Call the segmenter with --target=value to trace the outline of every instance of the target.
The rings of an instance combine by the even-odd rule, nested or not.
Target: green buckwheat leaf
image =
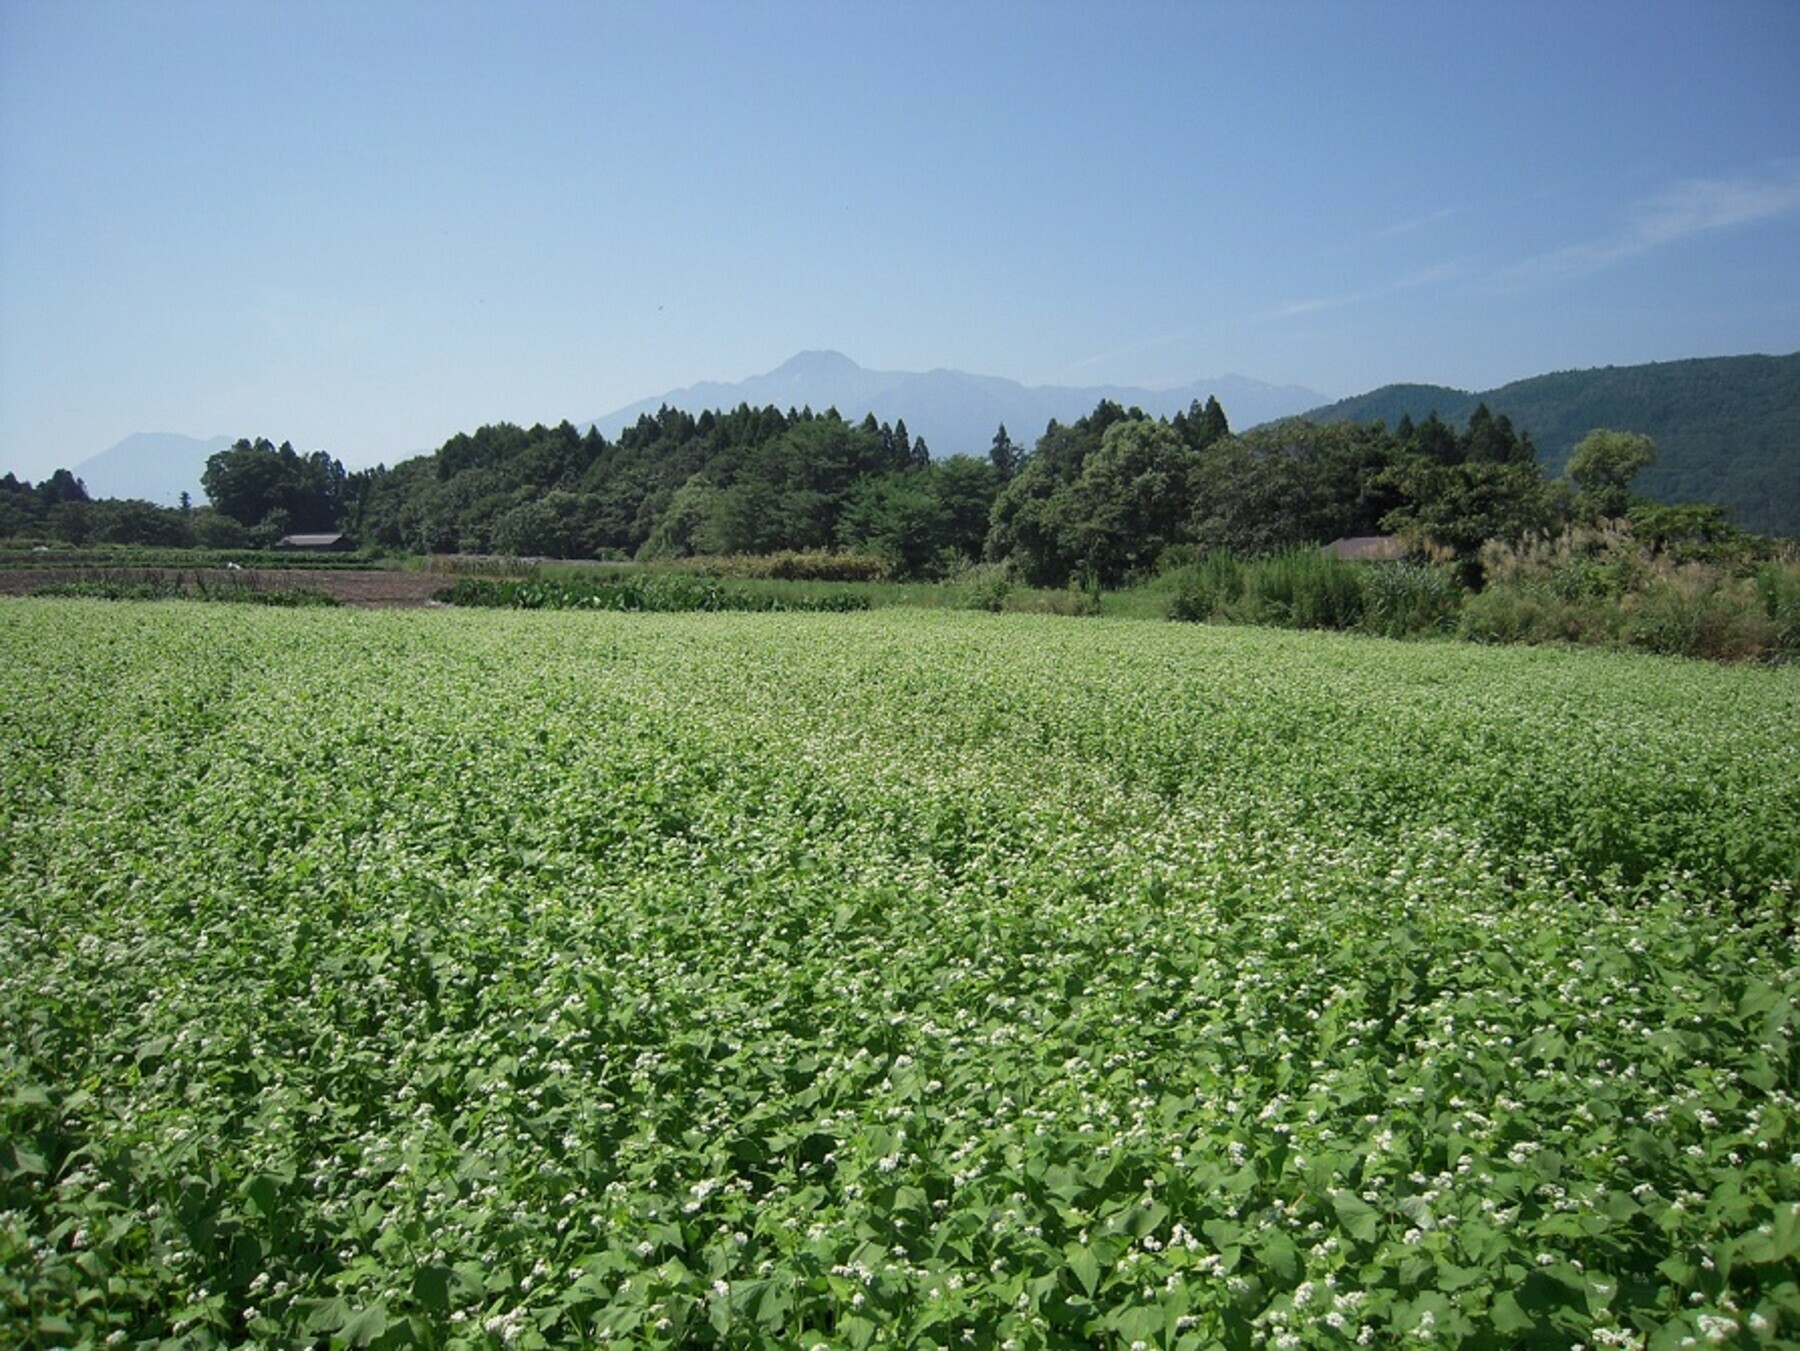
[[[1331,1192],[1331,1202],[1339,1223],[1349,1235],[1361,1242],[1372,1242],[1376,1239],[1379,1228],[1379,1213],[1371,1206],[1352,1193],[1344,1190],[1339,1190]]]

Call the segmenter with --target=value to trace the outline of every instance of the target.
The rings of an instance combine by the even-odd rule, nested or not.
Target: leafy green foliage
[[[1110,401],[1102,401],[1091,414],[1065,427],[1052,421],[1033,453],[1014,472],[995,501],[987,551],[997,558],[1011,560],[1025,581],[1034,586],[1061,587],[1085,573],[1116,585],[1135,558],[1135,530],[1155,527],[1159,516],[1182,516],[1194,452],[1166,425]]]
[[[850,491],[837,527],[837,539],[846,546],[875,554],[887,562],[896,576],[919,577],[931,574],[948,528],[944,509],[933,489],[929,469],[912,468],[860,479]]]
[[[1655,460],[1655,450],[1652,438],[1636,433],[1596,429],[1583,438],[1572,450],[1566,468],[1566,475],[1580,490],[1584,506],[1598,519],[1625,515],[1629,505],[1629,491],[1634,478]]]
[[[839,616],[288,612],[10,600],[0,612],[0,1323],[24,1343],[379,1346],[1110,1346],[1567,1345],[1790,1344],[1799,1333],[1795,888],[1800,866],[1800,683],[1791,671],[1665,663],[1611,653],[1379,644],[1351,637],[895,610]]]
[[[913,470],[930,479],[936,467],[919,465],[911,439],[882,424],[848,424],[835,412],[743,408],[694,416],[671,408],[641,419],[615,442],[568,425],[524,429],[504,423],[452,438],[438,451],[352,480],[360,534],[381,544],[424,552],[515,552],[574,558],[638,556],[650,558],[822,550],[840,542],[842,517],[851,490],[862,480]]]

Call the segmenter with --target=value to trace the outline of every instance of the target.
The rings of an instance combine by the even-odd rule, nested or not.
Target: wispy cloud
[[[1397,223],[1376,233],[1374,238],[1380,240],[1397,238],[1421,232],[1462,214],[1462,207],[1448,207],[1425,215]]]
[[[1073,380],[1087,378],[1085,373],[1094,369],[1105,367],[1127,357],[1136,357],[1191,340],[1208,332],[1205,326],[1189,326],[1176,330],[1152,335],[1143,339],[1084,357],[1044,378],[1037,383],[1052,385],[1064,385]]]
[[[1693,237],[1800,214],[1800,159],[1784,163],[1760,175],[1682,180],[1633,206],[1621,228],[1608,238],[1575,244],[1532,257],[1507,270],[1510,277],[1565,276],[1594,271],[1648,254]]]
[[[1265,318],[1286,319],[1368,303],[1406,292],[1455,281],[1463,275],[1464,270],[1459,264],[1444,262],[1413,272],[1380,287],[1330,296],[1309,298],[1282,304],[1266,314]]]
[[[1340,308],[1356,303],[1360,297],[1345,295],[1346,296],[1321,297],[1286,303],[1269,312],[1265,317],[1278,319],[1296,317]]]

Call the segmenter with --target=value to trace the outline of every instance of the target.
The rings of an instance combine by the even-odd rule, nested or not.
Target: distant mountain
[[[905,421],[910,436],[925,439],[934,456],[987,453],[998,425],[1004,424],[1015,443],[1030,446],[1052,419],[1067,423],[1086,415],[1103,399],[1165,417],[1216,394],[1235,430],[1314,408],[1325,396],[1298,386],[1275,386],[1231,374],[1163,390],[1115,386],[1084,387],[1028,386],[1012,380],[945,369],[917,372],[868,370],[834,350],[802,352],[774,370],[736,383],[701,383],[642,400],[594,420],[598,430],[609,438],[665,405],[691,412],[731,409],[746,403],[753,407],[835,409],[852,422],[870,413],[883,422]]]
[[[1311,410],[1305,417],[1316,422],[1381,420],[1392,426],[1407,414],[1417,421],[1435,410],[1444,420],[1462,424],[1480,402],[1532,435],[1548,472],[1560,474],[1573,445],[1597,426],[1646,433],[1657,443],[1657,461],[1640,476],[1637,486],[1646,495],[1664,502],[1698,502],[1725,506],[1740,526],[1759,533],[1800,538],[1800,353],[1783,356],[1747,355],[1553,373],[1477,393],[1430,385],[1393,385]]]
[[[179,505],[180,494],[185,491],[196,505],[205,501],[200,482],[208,457],[231,446],[233,438],[221,436],[203,440],[172,433],[137,433],[72,467],[71,472],[84,483],[91,498],[131,498],[151,501],[167,506]]]

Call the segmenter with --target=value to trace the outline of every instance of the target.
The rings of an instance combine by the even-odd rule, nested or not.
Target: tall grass
[[[1185,566],[1174,574],[1176,592],[1170,608],[1170,618],[1192,622],[1230,621],[1244,593],[1243,565],[1231,551],[1220,549],[1211,552],[1199,562]]]
[[[541,565],[537,560],[505,555],[456,555],[433,554],[425,557],[422,570],[431,575],[518,578],[533,578],[540,575]]]
[[[698,556],[657,561],[657,569],[739,580],[750,579],[841,582],[884,582],[892,579],[892,568],[885,559],[872,555],[822,550],[783,550],[764,555]]]
[[[1328,556],[1313,548],[1297,548],[1268,558],[1245,570],[1243,606],[1259,622],[1273,626],[1309,629],[1352,629],[1358,624],[1363,608],[1361,582],[1354,565]]]
[[[1157,579],[1153,588],[1168,595],[1166,613],[1175,620],[1353,631],[1394,638],[1441,632],[1482,643],[1564,643],[1620,647],[1713,660],[1781,662],[1800,658],[1800,559],[1781,555],[1753,565],[1736,559],[1701,561],[1662,553],[1633,539],[1628,529],[1615,525],[1485,546],[1480,557],[1487,584],[1480,592],[1467,593],[1446,567],[1413,562],[1349,563],[1306,548],[1250,561],[1219,550]]]
[[[1360,628],[1365,632],[1381,637],[1397,638],[1447,630],[1464,600],[1464,592],[1454,576],[1442,566],[1400,561],[1362,565],[1359,575],[1363,590],[1364,604]]]
[[[1304,547],[1262,559],[1244,560],[1219,549],[1175,572],[1169,617],[1186,621],[1244,623],[1288,628],[1355,630],[1396,637],[1439,629],[1461,596],[1453,578],[1439,568],[1409,563],[1356,564],[1336,559]]]
[[[1627,529],[1573,529],[1513,545],[1489,544],[1482,553],[1489,586],[1464,602],[1458,622],[1459,635],[1479,642],[1560,642],[1625,647],[1666,654],[1725,661],[1785,661],[1800,656],[1800,561],[1778,557],[1753,566],[1739,561],[1701,561],[1654,551],[1634,540]]]

